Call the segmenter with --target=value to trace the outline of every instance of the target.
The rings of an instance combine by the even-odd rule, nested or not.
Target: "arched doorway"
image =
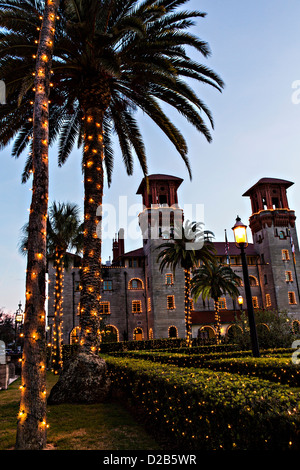
[[[177,338],[178,336],[178,331],[176,326],[173,325],[169,327],[168,332],[168,337],[171,338]]]
[[[215,338],[216,334],[216,333],[213,327],[209,325],[199,328],[198,333],[198,339],[205,342]]]
[[[228,326],[226,334],[229,340],[232,340],[238,336],[236,335],[240,335],[243,334],[243,330],[242,329],[239,325],[233,324]]]
[[[104,330],[104,331],[101,335],[101,342],[105,343],[114,342],[118,342],[119,340],[119,332],[117,328],[113,325],[105,325]]]
[[[142,341],[143,339],[143,332],[142,328],[137,327],[137,329],[136,327],[133,333],[133,339],[136,341]]]

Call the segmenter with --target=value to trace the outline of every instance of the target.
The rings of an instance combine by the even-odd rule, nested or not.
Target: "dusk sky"
[[[286,179],[295,183],[288,191],[289,207],[300,214],[300,103],[300,94],[292,85],[300,87],[300,0],[253,0],[249,2],[238,0],[191,0],[185,7],[191,10],[196,9],[207,13],[206,19],[199,19],[193,31],[210,45],[212,55],[207,59],[193,55],[194,59],[210,67],[222,77],[226,85],[223,94],[208,86],[195,84],[194,88],[213,114],[216,128],[212,131],[213,141],[211,145],[175,111],[167,113],[186,136],[193,176],[192,182],[180,157],[161,131],[142,114],[138,115],[147,150],[149,174],[157,173],[170,174],[185,179],[179,191],[179,202],[182,207],[186,204],[203,205],[205,228],[214,232],[217,241],[224,241],[224,229],[227,229],[229,241],[233,241],[232,227],[238,214],[247,225],[251,211],[250,201],[241,195],[261,178],[269,177]],[[20,300],[24,307],[26,259],[17,252],[21,226],[28,221],[31,193],[31,182],[21,185],[21,175],[27,156],[26,152],[17,161],[10,156],[10,148],[1,151],[0,200],[0,307],[8,311],[15,311]],[[81,169],[81,151],[76,148],[63,168],[57,168],[57,153],[54,146],[50,151],[50,186],[49,203],[55,201],[76,203],[82,207],[83,189]],[[115,166],[111,188],[105,187],[104,203],[114,205],[118,216],[119,197],[127,196],[128,211],[134,204],[141,204],[141,198],[135,195],[143,175],[136,161],[134,176],[127,177],[119,150],[116,145]],[[103,263],[111,256],[112,240],[103,240]],[[126,251],[141,247],[141,240],[125,240]],[[128,214],[128,223],[134,223],[134,214]]]

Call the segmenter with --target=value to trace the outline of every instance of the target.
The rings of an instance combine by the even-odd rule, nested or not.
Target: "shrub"
[[[142,411],[145,422],[153,431],[158,430],[160,435],[164,434],[169,439],[169,448],[189,450],[290,450],[299,450],[300,409],[299,404],[300,392],[292,391],[289,387],[254,378],[250,378],[224,372],[189,368],[181,368],[167,364],[153,363],[149,361],[124,358],[105,357],[111,374],[113,390],[118,392],[122,391],[130,400],[132,405]]]

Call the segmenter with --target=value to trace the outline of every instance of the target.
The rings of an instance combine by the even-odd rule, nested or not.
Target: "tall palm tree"
[[[29,82],[25,79],[17,86],[18,78],[29,65],[18,51],[18,34],[21,29],[24,36],[30,27],[23,15],[24,11],[33,2],[12,0],[0,3],[1,28],[0,39],[0,67],[2,78],[9,79],[6,85],[8,94],[7,105],[3,106],[2,135],[10,127],[14,128],[13,119],[17,121],[24,118],[23,112],[19,117],[17,107],[11,109],[11,100],[18,104],[30,87],[33,109],[29,109],[32,131],[32,144],[31,167],[33,174],[32,196],[28,230],[29,232],[26,283],[26,300],[24,322],[24,343],[22,363],[22,383],[16,442],[16,449],[39,450],[46,446],[46,384],[45,303],[46,245],[46,225],[48,205],[48,178],[49,98],[51,71],[56,19],[59,0],[45,0],[39,21],[41,22],[35,44],[31,45],[35,63],[31,61],[34,78]],[[10,138],[11,132],[6,136],[2,145]],[[22,70],[14,68],[18,62]]]
[[[54,305],[54,315],[53,360],[52,367],[55,373],[59,373],[62,369],[63,362],[62,353],[62,324],[63,312],[62,308],[63,298],[63,289],[64,269],[69,267],[70,257],[68,251],[75,249],[75,254],[81,253],[83,245],[83,225],[80,220],[79,215],[79,207],[74,204],[69,204],[59,203],[58,205],[54,202],[51,207],[49,213],[49,221],[47,235],[49,257],[54,258],[55,280]]]
[[[62,328],[63,308],[62,310],[64,269],[68,267],[71,260],[70,252],[75,250],[75,254],[81,253],[83,244],[83,225],[80,220],[79,213],[79,208],[76,204],[64,203],[56,203],[54,200],[49,209],[49,213],[47,223],[47,260],[52,260],[55,272],[54,301],[54,310],[53,353],[52,370],[56,373],[60,373],[62,366]],[[20,242],[19,251],[23,254],[27,254],[28,244],[28,223],[22,227],[22,237]]]
[[[101,231],[101,211],[96,212],[102,205],[104,170],[110,183],[113,166],[112,134],[116,133],[128,174],[132,174],[134,154],[147,175],[147,161],[143,140],[134,113],[138,108],[155,122],[174,145],[191,175],[186,142],[183,136],[165,113],[162,104],[166,104],[178,110],[210,143],[211,137],[209,126],[214,126],[210,111],[188,83],[189,79],[212,86],[221,91],[223,83],[219,76],[207,67],[190,58],[187,52],[187,48],[206,58],[210,53],[208,45],[189,31],[191,25],[206,14],[195,11],[186,11],[181,8],[188,0],[64,0],[61,5],[59,22],[56,29],[54,57],[52,67],[53,72],[49,123],[51,144],[59,135],[59,164],[63,164],[76,142],[83,148],[82,165],[84,177],[84,240],[81,299],[81,317],[82,349],[87,352],[97,352],[98,346],[101,245],[98,236]],[[31,54],[42,2],[37,0],[25,0],[17,9],[15,0],[6,0],[11,6],[13,20],[9,19],[13,34],[1,33],[0,42],[10,47],[0,49],[0,69],[7,86],[7,106],[0,109],[0,122],[4,124],[0,132],[0,144],[5,145],[16,135],[12,155],[19,156],[27,146],[32,133],[32,125],[28,118],[28,103],[32,98],[31,84],[33,67]],[[32,169],[32,160],[29,154],[23,177],[25,181]],[[7,15],[0,15],[0,28],[8,22]]]
[[[157,248],[160,252],[156,260],[160,263],[160,269],[162,273],[165,268],[172,268],[174,275],[177,268],[182,268],[184,271],[185,318],[186,332],[186,339],[188,346],[191,346],[191,314],[190,310],[191,282],[191,272],[198,266],[200,262],[207,263],[213,261],[215,252],[213,243],[209,240],[204,240],[204,233],[201,228],[201,224],[193,222],[187,220],[181,228],[175,227],[174,235],[174,239],[161,244]]]
[[[201,295],[203,300],[208,298],[212,298],[214,302],[215,314],[215,322],[217,334],[216,336],[218,344],[220,341],[221,332],[220,327],[219,300],[222,295],[228,294],[233,298],[237,298],[239,295],[239,287],[242,279],[233,271],[231,267],[225,265],[221,265],[214,262],[210,262],[201,266],[195,273],[192,280],[192,287],[191,292],[196,302]]]

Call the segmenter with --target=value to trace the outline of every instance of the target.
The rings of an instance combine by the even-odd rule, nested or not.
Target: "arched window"
[[[299,334],[300,332],[300,322],[298,320],[294,320],[292,324],[292,330],[294,334]]]
[[[285,239],[286,237],[285,233],[282,231],[280,231],[279,234],[279,238],[281,239]]]
[[[134,278],[130,280],[128,285],[128,289],[134,290],[143,289],[144,287],[143,281],[141,279],[137,278]]]
[[[70,343],[71,345],[76,344],[80,343],[79,342],[79,327],[74,327],[76,328],[73,328],[70,334]]]
[[[258,280],[255,276],[251,275],[249,275],[250,286],[252,287],[257,286],[259,285]]]

